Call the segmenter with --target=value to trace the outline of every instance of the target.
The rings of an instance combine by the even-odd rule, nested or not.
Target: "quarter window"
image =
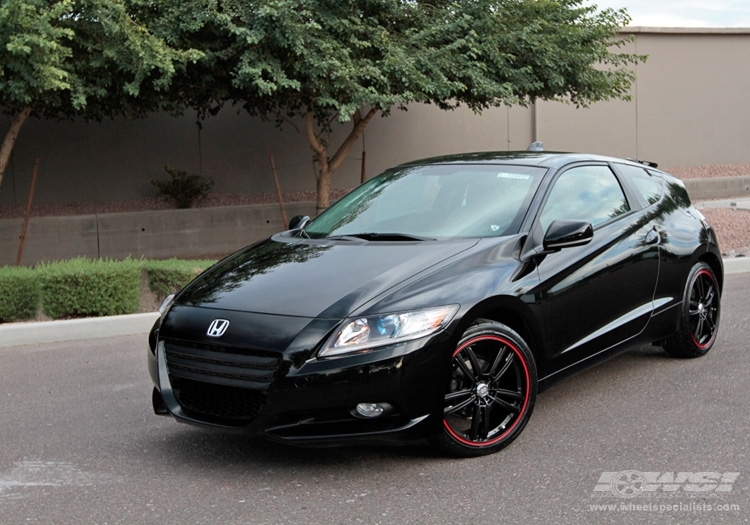
[[[622,164],[618,164],[617,167],[619,171],[631,181],[636,189],[648,205],[652,205],[660,200],[662,195],[662,179],[659,175],[651,173],[644,169],[634,166]]]
[[[567,170],[555,182],[542,211],[540,218],[540,222],[545,232],[554,220],[584,220],[596,226],[630,210],[626,197],[617,179],[608,166],[582,166]]]

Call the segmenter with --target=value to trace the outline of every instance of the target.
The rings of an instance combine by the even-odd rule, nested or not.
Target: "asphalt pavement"
[[[316,449],[298,448],[176,423],[173,418],[154,416],[151,405],[152,384],[145,365],[146,339],[138,335],[0,348],[0,524],[91,525],[236,525],[455,525],[682,524],[750,524],[750,437],[746,418],[750,410],[750,354],[747,343],[750,320],[750,278],[745,274],[727,276],[719,338],[707,356],[696,359],[671,359],[659,348],[646,344],[557,384],[539,395],[528,427],[508,448],[491,456],[462,460],[447,458],[424,446],[394,447],[356,446]]]

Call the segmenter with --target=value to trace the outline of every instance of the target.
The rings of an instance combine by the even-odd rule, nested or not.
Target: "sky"
[[[750,28],[750,0],[586,0],[586,4],[593,4],[601,8],[626,8],[632,19],[630,27],[737,27]]]

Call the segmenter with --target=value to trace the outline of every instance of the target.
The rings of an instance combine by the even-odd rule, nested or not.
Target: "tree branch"
[[[319,140],[329,131],[331,126],[333,123],[337,118],[339,114],[340,113],[336,112],[331,117],[327,123],[327,126],[321,128],[320,132],[317,135],[317,136]]]
[[[363,132],[367,125],[378,112],[378,108],[371,108],[366,115],[358,120],[355,119],[355,123],[351,132],[330,160],[329,165],[331,172],[335,172],[340,166],[346,156],[356,143]]]
[[[277,112],[277,119],[279,120],[287,123],[294,128],[294,129],[298,134],[302,134],[301,131],[297,125],[290,119],[284,115],[280,112]]]
[[[305,117],[306,131],[307,137],[310,144],[312,148],[318,155],[318,157],[325,154],[325,150],[319,141],[314,129],[314,117],[312,112],[307,112]]]

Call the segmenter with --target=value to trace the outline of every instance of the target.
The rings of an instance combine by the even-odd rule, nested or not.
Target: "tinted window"
[[[626,212],[630,210],[626,198],[618,181],[608,166],[582,166],[570,169],[562,174],[555,182],[542,211],[540,218],[541,225],[545,231],[554,220],[585,220],[595,226]]]
[[[660,200],[662,195],[662,180],[660,176],[652,174],[646,170],[638,167],[623,164],[621,165],[618,164],[618,168],[633,184],[648,205],[654,204]]]

